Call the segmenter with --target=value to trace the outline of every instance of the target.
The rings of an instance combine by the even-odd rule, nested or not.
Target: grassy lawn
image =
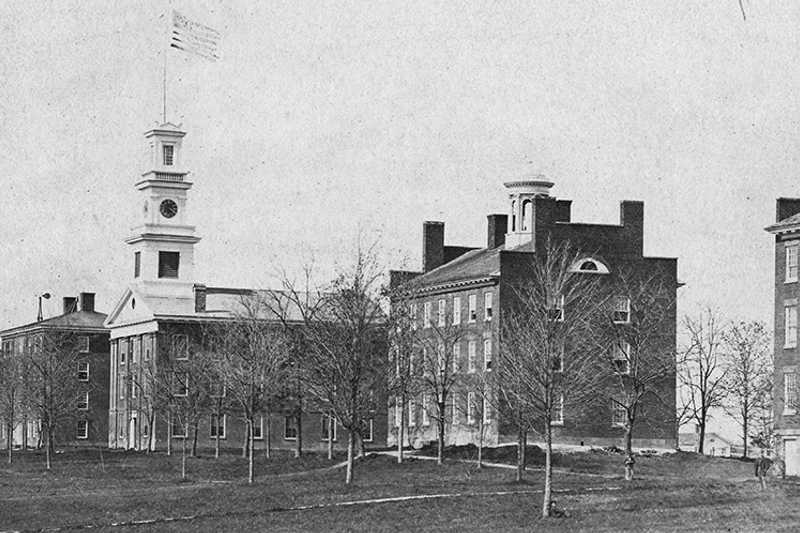
[[[792,531],[800,529],[800,485],[773,482],[766,492],[758,491],[755,480],[734,482],[728,479],[752,475],[752,464],[737,461],[703,458],[688,454],[640,459],[641,471],[679,473],[666,479],[647,478],[627,484],[619,479],[591,477],[575,473],[556,474],[556,501],[570,516],[542,521],[539,517],[541,471],[530,471],[524,484],[513,483],[514,470],[491,468],[476,470],[472,465],[451,461],[440,467],[430,461],[412,460],[398,466],[390,457],[368,457],[356,465],[354,486],[343,486],[343,471],[326,469],[333,462],[313,453],[297,460],[286,453],[269,460],[259,456],[256,484],[243,483],[247,461],[233,454],[214,460],[211,456],[189,459],[190,482],[180,482],[180,456],[104,451],[105,469],[100,465],[98,449],[59,453],[52,472],[45,472],[38,454],[22,453],[14,466],[0,465],[0,530],[33,530],[56,527],[100,526],[102,530],[159,531],[398,531],[420,529],[439,531],[523,530],[584,531]],[[620,457],[585,453],[572,455],[572,464],[561,463],[566,468],[619,472]],[[343,506],[332,505],[361,499],[458,493],[453,497]],[[110,527],[112,523],[191,516],[189,520],[164,521],[127,527]],[[304,510],[290,509],[306,505],[327,506]]]

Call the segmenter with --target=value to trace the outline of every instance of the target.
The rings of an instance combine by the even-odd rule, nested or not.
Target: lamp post
[[[49,299],[51,296],[50,292],[46,292],[38,296],[38,308],[37,321],[42,321],[43,317],[42,306],[42,298]]]

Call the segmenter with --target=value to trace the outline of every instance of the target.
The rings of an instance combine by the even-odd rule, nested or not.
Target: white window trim
[[[452,325],[459,325],[461,322],[461,298],[457,296],[453,298],[453,318]]]
[[[438,327],[442,327],[446,326],[446,303],[445,299],[439,299],[437,306],[437,323]]]
[[[395,398],[394,425],[395,428],[399,428],[402,420],[402,408],[400,399],[401,398],[397,397]]]
[[[333,421],[333,442],[338,442],[338,437],[337,424],[335,418],[328,415],[322,414],[321,417],[321,424],[324,424],[326,429],[330,427],[329,422],[331,418]],[[321,442],[327,442],[330,440],[323,435],[321,435]]]
[[[467,393],[467,424],[472,425],[476,423],[475,416],[475,393],[471,391]]]
[[[77,378],[79,382],[89,382],[90,378],[90,363],[87,361],[78,361],[78,367]],[[80,374],[85,373],[86,378],[82,378]]]
[[[491,410],[490,412],[491,407],[490,403],[485,396],[482,399],[482,404],[483,424],[490,424],[492,421],[491,414]]]
[[[183,383],[184,387],[180,390],[184,391],[181,393],[175,392],[173,396],[182,398],[184,397],[188,397],[189,389],[189,373],[181,373],[179,374],[177,373],[173,376],[178,376],[179,375],[183,377]],[[179,385],[179,383],[175,385]],[[177,391],[177,386],[176,389]]]
[[[784,306],[784,348],[795,348],[797,345],[798,318],[796,305]],[[794,318],[794,334],[789,336],[789,323],[790,309],[793,310]]]
[[[458,402],[459,398],[459,392],[452,392],[451,415],[451,425],[459,425],[459,416],[458,418],[459,410]]]
[[[76,430],[76,439],[79,440],[84,440],[88,439],[89,429],[89,421],[85,419],[84,419],[79,422],[82,422],[83,426],[83,434],[79,433]]]
[[[374,441],[374,422],[372,418],[371,418],[366,421],[369,431],[368,433],[369,437],[363,437],[362,440],[364,442],[370,442],[370,443]]]
[[[611,423],[611,427],[620,427],[624,428],[626,424],[625,420],[627,416],[624,408],[616,401],[612,401],[611,410],[612,410]],[[620,421],[615,420],[618,411],[621,411],[622,420]]]
[[[79,342],[80,346],[78,351],[81,353],[88,353],[90,350],[90,339],[88,335],[87,335],[79,337]]]
[[[785,279],[784,283],[793,283],[798,281],[798,270],[800,270],[800,249],[798,249],[798,242],[796,241],[785,244]],[[790,266],[789,259],[791,250],[794,254],[795,270],[794,276],[790,276]]]
[[[619,296],[615,298],[615,304],[612,317],[613,324],[626,324],[630,323],[630,297]],[[625,312],[625,320],[617,320],[615,314]],[[617,304],[623,300],[624,299],[625,303],[625,307],[624,311],[619,309]]]
[[[459,361],[461,353],[460,344],[457,340],[453,346],[453,351],[452,355],[453,359],[452,364],[452,372],[455,374],[459,372]]]
[[[797,399],[797,374],[793,371],[788,372],[784,372],[783,377],[783,393],[784,397],[783,408],[783,414],[784,416],[796,414],[796,409],[790,406],[790,392],[789,390],[787,376],[793,376],[795,389],[794,394],[796,403]]]
[[[423,330],[431,327],[432,306],[432,302],[428,301],[429,302],[424,302],[423,307]]]
[[[288,422],[291,419],[295,421],[296,424],[296,417],[292,416],[284,416],[284,423],[283,440],[292,441],[296,441],[298,436],[290,437],[287,436]],[[295,428],[296,432],[300,428]]]
[[[491,337],[487,338],[484,338],[483,347],[484,352],[483,357],[484,361],[483,368],[485,372],[491,372],[492,370],[493,355],[492,350],[492,341]]]
[[[185,343],[183,352],[179,354],[176,352],[175,359],[177,361],[185,361],[189,359],[189,355],[188,334],[174,334],[172,339],[173,343],[173,346],[177,352],[177,347],[176,347],[178,339],[183,339]]]
[[[86,391],[83,394],[83,401],[80,403],[77,409],[81,411],[88,411],[89,409],[89,393],[90,392]],[[86,406],[81,406],[81,403],[84,405]]]
[[[186,439],[188,432],[188,424],[182,424],[176,425],[173,421],[172,426],[172,433],[171,437],[179,439]],[[175,428],[177,427],[181,428],[182,433],[176,433]]]
[[[468,340],[468,373],[475,373],[477,369],[477,343],[475,339]]]
[[[616,363],[614,366],[614,370],[615,374],[624,375],[630,375],[630,350],[631,348],[629,343],[625,341],[621,341],[622,345],[619,343],[615,343],[612,348],[614,357],[613,356],[613,361],[623,361],[625,364],[625,372],[618,372]],[[621,357],[617,356],[621,353]]]
[[[411,330],[416,330],[418,326],[417,319],[418,321],[417,314],[417,303],[412,303],[409,310],[411,325]]]
[[[260,429],[259,436],[254,435],[253,439],[256,440],[264,440],[264,416],[259,414],[258,419],[258,424],[254,423],[254,428],[257,427]]]
[[[468,323],[475,323],[477,320],[477,294],[470,294],[468,297]]]
[[[493,292],[484,292],[484,321],[488,322],[492,320],[493,314]]]
[[[560,408],[558,412],[559,412],[561,416],[559,420],[554,418],[551,422],[551,426],[564,426],[564,397],[562,393],[559,397]]]
[[[412,428],[416,426],[415,413],[415,403],[414,399],[408,399],[408,420],[407,427]]]
[[[227,415],[223,413],[221,416],[222,422],[222,433],[219,437],[220,440],[225,440],[227,436]],[[217,437],[213,435],[213,431],[210,431],[210,439],[216,439]],[[213,413],[210,418],[212,422],[217,418]],[[218,428],[219,424],[217,420],[216,425]],[[216,426],[212,423],[211,428]]]
[[[422,401],[422,426],[426,427],[430,426],[430,417],[428,411],[430,402],[430,398],[428,394],[423,394]]]

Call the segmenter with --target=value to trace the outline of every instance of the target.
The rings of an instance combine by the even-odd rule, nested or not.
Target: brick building
[[[785,459],[786,475],[800,475],[800,415],[798,411],[797,373],[800,360],[798,353],[798,300],[800,293],[798,274],[798,250],[800,250],[800,199],[778,198],[776,208],[776,223],[767,227],[767,231],[775,236],[775,248],[774,263],[775,267],[774,318],[774,398],[773,406],[774,430],[776,437],[775,447],[778,455]]]
[[[108,428],[107,424],[109,377],[108,361],[109,351],[109,334],[102,324],[107,316],[94,310],[95,293],[83,292],[77,297],[63,297],[63,313],[57,316],[1,331],[2,357],[16,357],[46,349],[51,344],[46,341],[57,336],[68,336],[77,346],[64,356],[74,360],[74,371],[67,378],[75,381],[73,385],[78,399],[73,413],[60,422],[55,431],[55,443],[63,444],[105,443]],[[14,446],[32,447],[40,444],[41,428],[39,420],[26,418],[18,423],[11,437]],[[8,437],[3,423],[3,429],[0,433],[0,444],[6,446]]]
[[[156,415],[151,429],[147,415],[146,369],[168,362],[164,358],[176,357],[175,345],[190,346],[202,343],[204,325],[232,320],[241,309],[243,298],[267,292],[253,289],[211,287],[197,282],[194,276],[194,246],[200,239],[187,215],[188,193],[192,186],[182,165],[181,151],[184,132],[177,126],[167,123],[147,132],[145,136],[150,143],[150,168],[136,184],[142,200],[141,220],[125,242],[130,246],[132,279],[105,322],[110,331],[110,388],[108,422],[108,445],[113,448],[144,449],[148,446],[164,449],[168,437],[179,444],[185,430],[172,424],[162,415]],[[303,449],[323,449],[327,447],[327,417],[314,409],[313,405],[305,404],[299,419],[291,409],[273,409],[268,416],[262,414],[256,423],[254,439],[263,444],[268,433],[272,449],[294,449],[301,438]],[[229,410],[217,421],[209,415],[202,418],[198,428],[198,447],[213,447],[218,431],[222,447],[241,447],[246,433],[245,424],[234,408]],[[373,416],[363,437],[365,447],[384,446],[386,441],[386,413],[382,410]],[[346,447],[346,438],[340,438],[341,427],[335,426],[333,438],[336,447]],[[300,319],[289,310],[288,322],[298,324]],[[263,320],[280,324],[275,316],[258,316]],[[188,351],[178,359],[189,358],[193,355]]]
[[[425,222],[423,226],[422,272],[393,271],[394,284],[412,281],[416,302],[411,308],[423,331],[428,321],[435,320],[440,325],[458,325],[467,332],[453,347],[454,371],[477,375],[491,371],[497,353],[503,316],[513,303],[510,285],[530,275],[531,255],[544,248],[549,239],[555,245],[568,241],[573,248],[587,252],[573,267],[592,275],[601,275],[611,283],[621,268],[651,274],[670,290],[673,302],[677,286],[677,259],[643,256],[643,202],[627,201],[621,203],[619,224],[609,225],[571,222],[571,201],[556,199],[548,193],[553,184],[538,175],[526,179],[505,183],[509,195],[510,213],[488,215],[486,246],[478,248],[445,245],[443,222]],[[554,442],[593,445],[619,445],[623,432],[620,416],[610,401],[591,411],[578,415],[560,411],[556,423]],[[638,419],[634,434],[634,446],[672,448],[677,445],[677,429],[675,423],[675,371],[658,384],[661,402],[648,397],[644,402],[647,415]],[[446,420],[446,444],[477,443],[477,421],[471,416],[474,392],[455,390]],[[435,441],[437,429],[425,407],[432,405],[431,398],[421,397],[409,401],[407,444],[417,444]],[[483,443],[493,445],[516,440],[515,431],[487,407]],[[658,334],[664,353],[674,353],[676,338],[675,308],[673,304]],[[399,411],[396,406],[390,412],[388,443],[396,443]],[[630,313],[630,301],[620,303],[619,313]]]

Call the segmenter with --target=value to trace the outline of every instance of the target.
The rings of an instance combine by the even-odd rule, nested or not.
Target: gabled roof
[[[765,228],[765,230],[771,233],[785,233],[800,230],[800,212]]]
[[[24,332],[31,332],[40,329],[56,329],[90,331],[106,331],[103,325],[107,315],[102,313],[91,311],[77,311],[64,314],[39,321],[11,328],[0,332],[0,336],[4,337],[18,334]]]
[[[484,248],[471,251],[414,279],[413,283],[428,287],[472,282],[499,276],[500,272],[500,254],[502,247],[490,249]]]

